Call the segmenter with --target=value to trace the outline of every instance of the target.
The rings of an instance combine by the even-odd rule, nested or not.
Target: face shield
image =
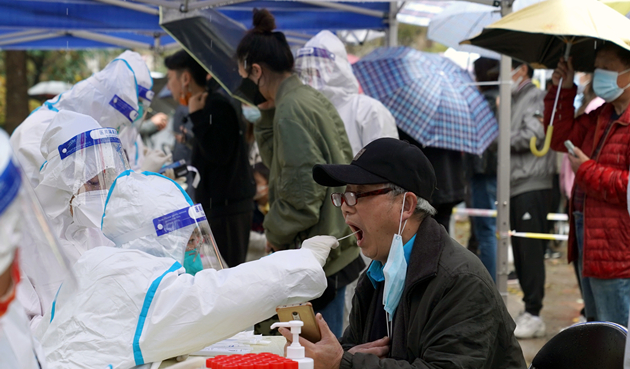
[[[41,179],[40,186],[57,189],[64,193],[68,202],[60,206],[70,206],[74,222],[80,226],[100,228],[101,219],[109,188],[119,174],[130,168],[116,131],[111,128],[101,128],[87,131],[73,137],[59,146],[49,156],[48,161],[41,170],[46,175]]]
[[[71,288],[75,286],[75,281],[70,269],[70,263],[60,247],[34,194],[33,190],[25,179],[11,153],[7,134],[0,129],[0,275],[10,268],[22,271],[22,282],[32,285],[39,298],[39,303],[45,301],[53,301],[55,292],[63,282]],[[18,281],[20,273],[13,273],[12,281],[15,285]],[[42,303],[37,308],[45,311],[51,307],[46,304]]]
[[[194,275],[201,270],[209,268],[220,270],[226,265],[221,256],[201,205],[192,205],[153,219],[142,227],[126,233],[111,238],[116,245],[122,248],[139,250],[158,257],[170,257],[181,263],[186,269],[187,273]],[[104,230],[107,228],[104,219]]]
[[[190,206],[153,220],[154,230],[158,238],[165,237],[181,240],[182,246],[186,241],[183,263],[187,273],[194,275],[201,270],[210,268],[217,270],[223,269],[226,265],[221,256],[201,204]],[[181,253],[181,249],[173,250],[176,255]],[[172,236],[166,236],[171,232]]]
[[[335,68],[335,63],[336,55],[325,49],[314,47],[306,47],[298,50],[295,65],[295,69],[303,83],[307,84],[316,89],[320,90],[329,84],[333,75]]]
[[[147,172],[140,173],[128,171],[118,177],[110,190],[102,221],[102,230],[105,236],[114,242],[116,247],[139,250],[158,257],[169,257],[181,263],[191,275],[205,268],[222,269],[226,264],[222,259],[201,205],[194,205],[184,190],[175,182],[158,174]]]
[[[127,50],[118,56],[114,61],[123,61],[134,73],[137,85],[138,99],[138,116],[133,122],[137,129],[142,122],[143,122],[145,114],[148,110],[154,96],[154,92],[152,91],[153,81],[149,70],[141,55],[133,51]]]

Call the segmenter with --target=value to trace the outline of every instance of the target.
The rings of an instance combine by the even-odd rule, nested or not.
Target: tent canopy
[[[138,0],[134,1],[112,0],[0,0],[0,49],[76,49],[118,47],[131,48],[146,48],[160,50],[177,47],[176,42],[162,30],[159,24],[159,5],[178,8],[184,2],[177,0]],[[390,6],[388,2],[346,3],[335,3],[316,1],[249,1],[217,7],[220,12],[247,27],[251,25],[252,8],[267,8],[274,14],[279,30],[297,33],[307,37],[323,29],[338,30],[376,29],[381,30],[388,28],[388,14]],[[213,1],[189,1],[189,7],[212,5]]]

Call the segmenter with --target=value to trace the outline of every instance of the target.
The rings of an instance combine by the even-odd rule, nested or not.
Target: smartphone
[[[568,153],[574,157],[577,157],[574,150],[575,146],[573,144],[570,140],[566,140],[564,143],[564,144],[567,149]]]
[[[315,343],[321,340],[321,333],[318,326],[312,306],[313,305],[309,302],[291,305],[283,305],[276,308],[277,314],[281,322],[288,322],[292,320],[301,320],[304,324],[301,330],[301,336],[311,342]]]

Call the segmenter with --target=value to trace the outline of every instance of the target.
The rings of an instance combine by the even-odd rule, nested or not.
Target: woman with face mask
[[[630,262],[630,216],[628,212],[628,178],[630,162],[630,113],[627,108],[630,103],[630,50],[608,42],[602,43],[596,53],[592,86],[595,94],[607,102],[602,107],[574,119],[573,102],[578,88],[573,84],[574,72],[571,60],[561,60],[552,76],[554,86],[549,91],[545,99],[545,125],[549,124],[559,80],[563,79],[555,122],[556,126],[551,145],[553,150],[566,152],[564,141],[569,139],[575,146],[575,156],[569,155],[572,168],[576,174],[570,206],[569,260],[577,263],[581,277],[587,319],[615,322],[624,326],[628,324],[628,314],[630,303],[630,270],[627,266]]]
[[[191,56],[184,49],[166,58],[164,63],[167,68],[168,88],[179,103],[188,107],[188,115],[194,139],[189,141],[192,150],[190,164],[199,170],[200,181],[195,190],[195,200],[202,205],[215,232],[214,236],[224,258],[229,266],[233,267],[245,262],[252,219],[251,199],[255,192],[255,185],[248,159],[248,147],[245,141],[246,127],[240,113],[240,103],[221,92],[219,83],[210,78],[206,70]],[[188,132],[178,132],[185,136]]]
[[[53,233],[59,239],[61,248],[67,256],[69,264],[73,264],[86,250],[99,246],[113,246],[112,242],[104,236],[101,230],[101,219],[109,187],[118,175],[130,168],[115,129],[102,127],[91,117],[74,112],[62,110],[55,117],[42,136],[41,153],[46,160],[40,171],[40,183],[34,190],[45,214],[50,221]],[[37,280],[32,280],[35,293],[32,297],[40,300],[26,305],[29,315],[36,320],[50,309],[59,285],[52,282],[63,280],[63,275],[52,275],[49,283],[39,286]],[[24,263],[28,264],[31,259],[25,259]],[[35,272],[36,267],[30,265]]]
[[[268,192],[270,208],[263,222],[268,250],[282,250],[296,248],[304,239],[321,234],[331,235],[338,238],[351,233],[342,216],[328,200],[334,189],[327,189],[316,184],[311,175],[312,168],[316,163],[345,164],[352,160],[352,151],[344,125],[335,107],[322,93],[303,83],[293,72],[295,61],[283,32],[275,32],[275,19],[266,9],[260,10],[255,9],[253,17],[253,28],[246,33],[237,49],[237,58],[240,75],[256,85],[259,93],[267,101],[257,106],[261,109],[261,119],[255,123],[254,132],[263,163],[270,169]],[[320,310],[336,335],[341,335],[345,286],[357,278],[364,265],[354,238],[347,238],[340,242],[340,247],[332,253],[325,268],[329,281],[329,288],[322,299],[313,303],[316,310]]]

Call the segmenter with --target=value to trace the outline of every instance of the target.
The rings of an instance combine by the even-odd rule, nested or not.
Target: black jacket
[[[217,92],[210,92],[203,109],[188,115],[193,124],[193,132],[195,136],[191,164],[198,169],[202,180],[196,190],[196,201],[202,204],[208,217],[227,215],[251,211],[251,202],[256,190],[251,167],[248,161],[248,149],[245,139],[245,124],[236,108],[229,98]]]
[[[498,138],[481,154],[483,155],[466,154],[466,169],[469,178],[475,175],[481,175],[496,176],[498,164],[498,155],[497,151],[498,147]],[[498,121],[497,108],[496,100],[499,93],[498,88],[492,89],[481,92]]]
[[[463,154],[461,152],[433,147],[423,146],[409,135],[402,130],[398,129],[399,136],[401,140],[405,140],[414,145],[420,148],[432,165],[436,176],[436,189],[433,193],[431,203],[434,206],[457,203],[464,201],[466,189],[466,179]]]
[[[340,368],[383,369],[473,368],[502,369],[525,368],[526,364],[520,347],[513,333],[515,325],[490,276],[478,257],[453,240],[435,220],[429,217],[421,223],[410,257],[403,294],[394,317],[389,359],[381,359],[371,354],[356,354],[344,353]],[[382,305],[372,284],[364,272],[359,280],[355,293],[349,326],[340,341],[346,351],[354,346],[368,342],[375,311]]]

